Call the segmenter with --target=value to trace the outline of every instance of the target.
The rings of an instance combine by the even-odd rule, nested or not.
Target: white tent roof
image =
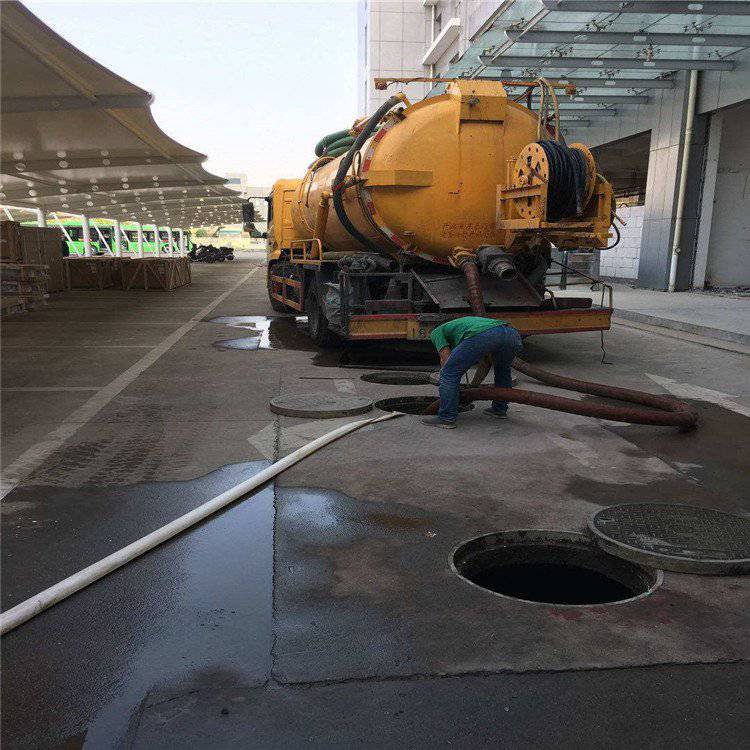
[[[174,141],[157,126],[149,109],[154,96],[106,69],[52,31],[18,2],[0,2],[1,123],[2,138],[0,203],[24,207],[176,226],[240,223],[242,198],[224,185],[225,179],[205,171],[201,165],[207,157]]]

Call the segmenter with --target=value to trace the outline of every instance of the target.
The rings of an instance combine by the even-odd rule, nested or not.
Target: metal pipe
[[[36,209],[37,217],[37,226],[43,228],[47,227],[46,215],[44,210],[41,208]]]
[[[431,36],[430,47],[431,47],[435,40],[435,31],[436,9],[436,5],[434,2],[431,6],[431,17],[430,38]],[[430,63],[430,77],[434,79],[434,72],[435,68],[434,63]]]
[[[154,248],[153,252],[155,257],[158,257],[161,253],[161,243],[159,233],[159,228],[157,224],[153,224],[154,230]]]
[[[104,246],[111,255],[112,251],[103,234],[101,230],[97,224],[94,224],[93,227],[100,239]]]
[[[687,188],[688,167],[692,142],[698,80],[698,70],[691,70],[689,78],[687,112],[686,117],[685,130],[680,167],[680,176],[675,217],[675,227],[671,255],[668,288],[669,293],[675,290],[679,255],[681,251],[682,228],[684,216],[685,199]]]
[[[84,247],[84,257],[91,257],[92,253],[91,236],[88,216],[83,214],[80,216],[81,220],[81,225]]]
[[[136,225],[137,229],[137,251],[138,257],[144,257],[144,250],[143,246],[144,242],[143,228],[141,223],[137,221]]]
[[[66,240],[72,244],[73,242],[72,238],[65,226],[61,221],[57,213],[53,213],[51,214],[61,229],[63,234],[66,238]]]
[[[121,257],[122,253],[121,238],[121,226],[119,220],[113,220],[113,237],[114,253],[115,257]]]

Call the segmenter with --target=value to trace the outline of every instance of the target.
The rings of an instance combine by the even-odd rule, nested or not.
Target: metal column
[[[144,257],[143,240],[143,228],[141,223],[137,221],[136,225],[137,229],[137,251],[138,257]]]
[[[113,243],[114,255],[117,257],[121,257],[122,253],[121,242],[121,228],[119,220],[114,220],[113,225]]]
[[[44,210],[40,208],[36,209],[37,219],[37,227],[47,227],[46,215]]]
[[[172,228],[169,225],[167,228],[167,239],[169,254],[170,256],[176,254],[174,248],[173,244],[174,240]]]
[[[84,246],[84,257],[91,257],[92,253],[91,236],[90,231],[89,218],[85,215],[81,215],[81,224]]]
[[[182,228],[178,228],[179,255],[183,256],[186,255],[186,251],[185,236],[184,230]]]

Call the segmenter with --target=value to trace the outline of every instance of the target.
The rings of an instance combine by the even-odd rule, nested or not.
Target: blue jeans
[[[451,353],[446,363],[441,369],[439,390],[440,402],[438,416],[441,421],[453,423],[457,418],[460,394],[459,387],[462,376],[486,355],[492,355],[494,360],[494,384],[499,387],[512,388],[511,369],[511,361],[522,348],[522,342],[519,332],[513,327],[502,325],[490,329],[463,340]],[[492,408],[500,413],[507,411],[508,403],[504,401],[492,401]]]

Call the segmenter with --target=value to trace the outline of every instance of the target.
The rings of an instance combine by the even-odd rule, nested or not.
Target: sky
[[[95,0],[91,2],[67,2],[63,0],[25,0],[24,4],[45,23],[78,48],[119,75],[156,95],[151,111],[162,130],[177,141],[209,156],[204,165],[212,173],[245,172],[252,185],[269,185],[281,177],[301,177],[314,156],[314,145],[323,135],[349,126],[358,115],[356,91],[357,50],[356,7],[354,0],[329,0],[325,2],[276,2],[197,0],[141,2]]]

